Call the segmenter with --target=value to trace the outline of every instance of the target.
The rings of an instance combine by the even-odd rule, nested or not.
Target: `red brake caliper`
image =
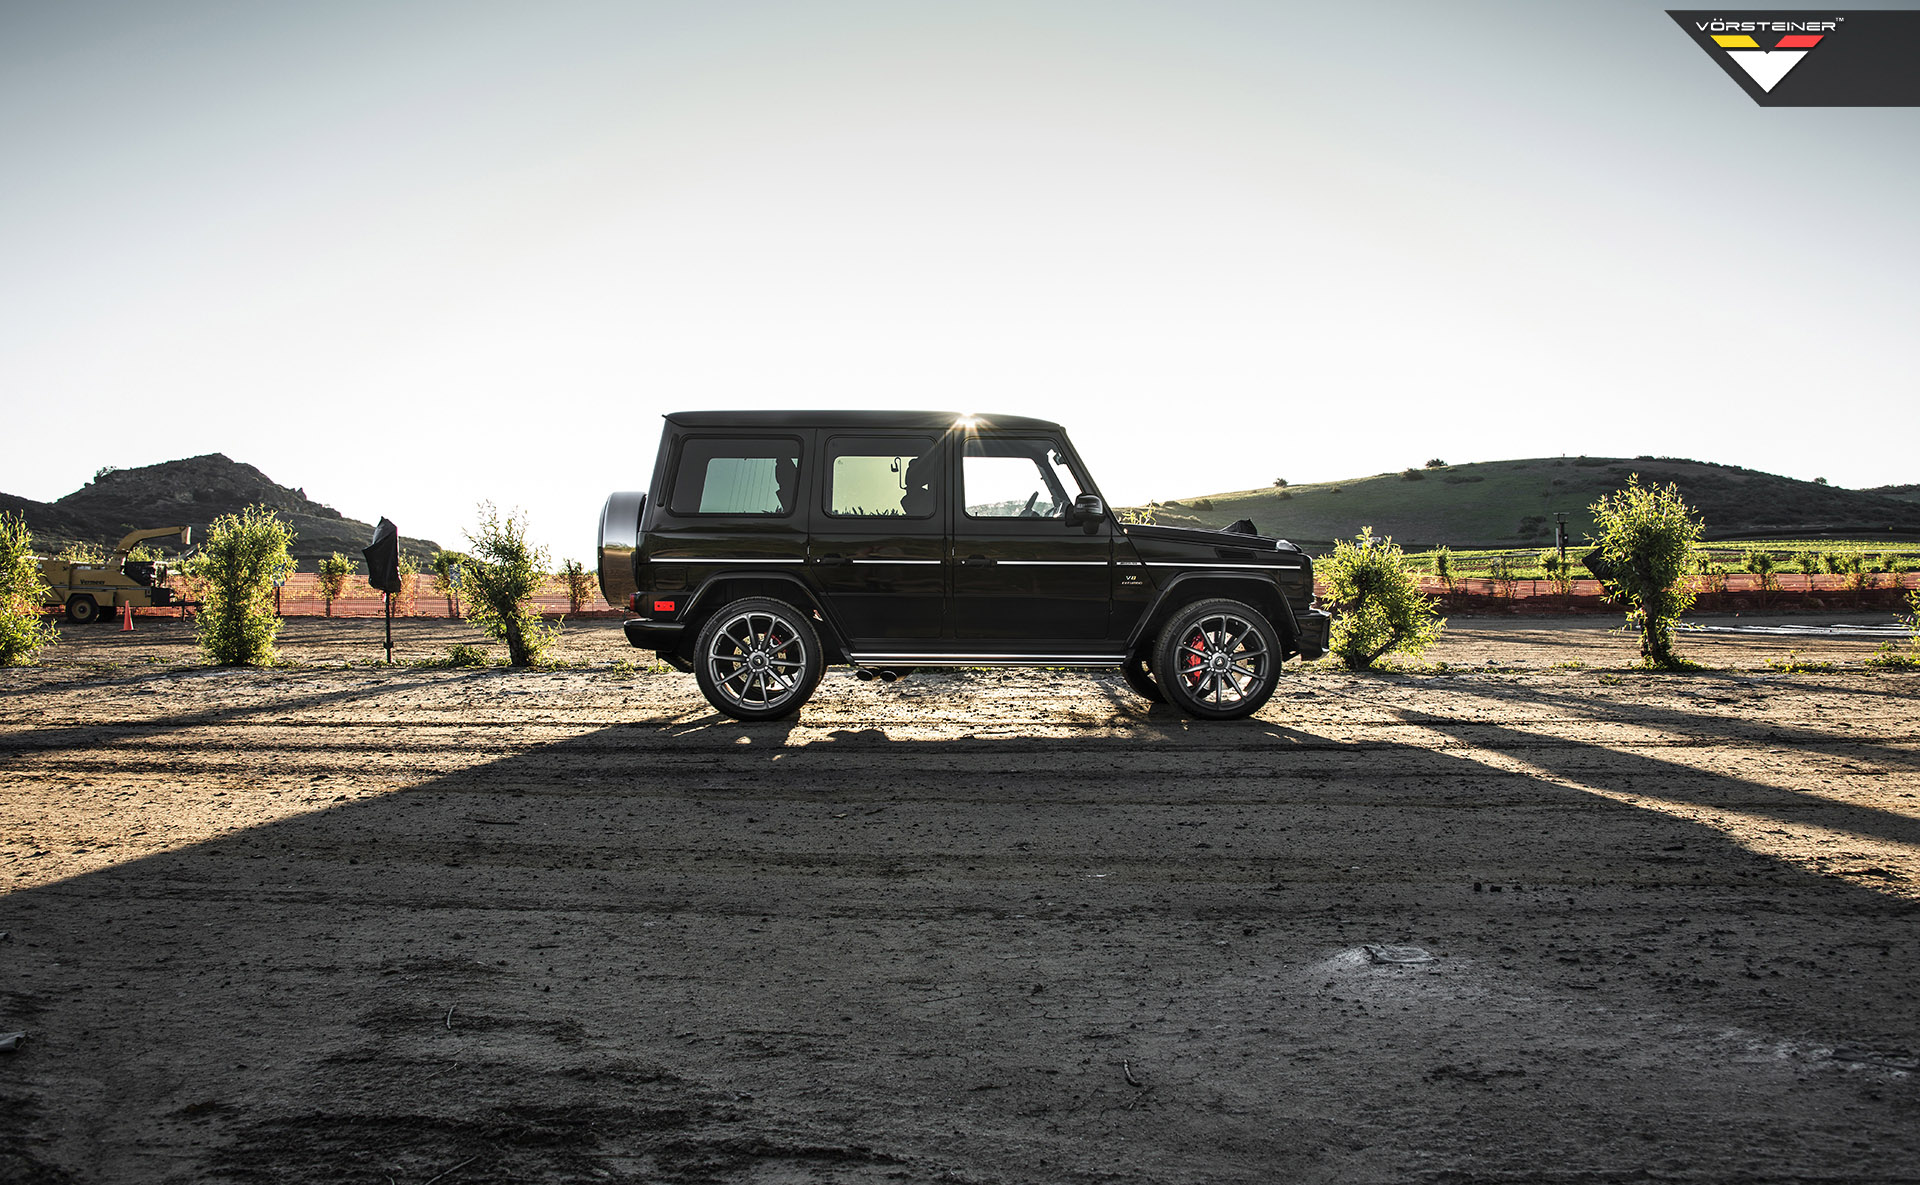
[[[1191,685],[1197,686],[1205,675],[1201,670],[1205,661],[1203,655],[1192,651],[1204,651],[1206,647],[1206,639],[1203,632],[1196,632],[1189,641],[1188,650],[1184,657],[1185,676]]]

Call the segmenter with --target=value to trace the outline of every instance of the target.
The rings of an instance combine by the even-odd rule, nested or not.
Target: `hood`
[[[1258,551],[1278,550],[1296,552],[1301,550],[1287,540],[1272,536],[1209,529],[1152,525],[1125,525],[1122,529],[1129,538],[1144,543],[1155,542],[1212,548],[1222,547]]]

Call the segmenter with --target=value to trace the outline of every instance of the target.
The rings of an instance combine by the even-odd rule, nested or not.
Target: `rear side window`
[[[781,437],[742,438],[694,437],[683,442],[669,507],[677,515],[787,516],[796,506],[801,448],[798,439]]]
[[[834,517],[891,517],[918,519],[930,518],[936,513],[939,463],[936,437],[834,437],[827,444],[827,512]]]

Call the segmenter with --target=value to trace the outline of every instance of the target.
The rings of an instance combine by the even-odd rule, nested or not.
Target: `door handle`
[[[844,557],[836,553],[817,557],[815,562],[820,565],[834,565],[845,564],[850,562]]]
[[[962,561],[963,566],[990,566],[998,562],[993,559],[978,555],[974,555],[968,557]]]

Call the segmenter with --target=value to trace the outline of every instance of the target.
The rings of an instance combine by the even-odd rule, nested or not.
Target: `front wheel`
[[[1152,650],[1154,680],[1172,705],[1193,716],[1211,719],[1229,719],[1247,716],[1258,710],[1274,692],[1281,669],[1281,642],[1276,630],[1259,611],[1237,601],[1218,599],[1196,603],[1181,610],[1163,627]]]
[[[70,622],[83,625],[97,620],[101,615],[99,607],[92,597],[82,594],[75,594],[68,599],[65,609],[66,615]]]
[[[796,712],[811,696],[824,672],[820,640],[805,615],[787,603],[769,598],[745,598],[726,605],[709,618],[697,637],[693,669],[703,694],[718,711],[741,721],[777,720]]]

